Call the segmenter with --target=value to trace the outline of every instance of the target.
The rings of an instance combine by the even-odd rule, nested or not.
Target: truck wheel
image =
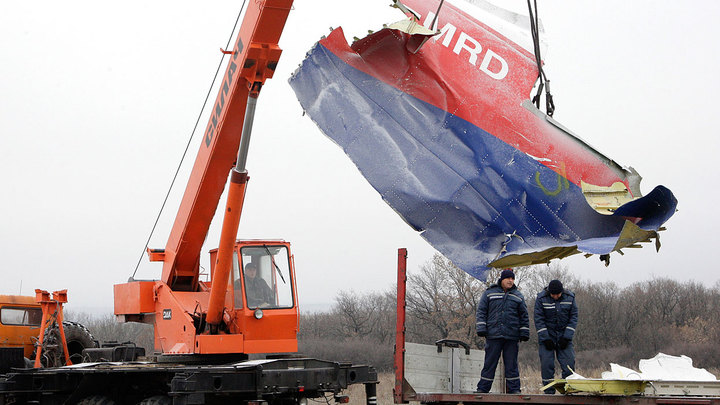
[[[63,327],[67,343],[70,359],[73,364],[80,363],[83,361],[82,354],[83,349],[97,347],[97,342],[86,327],[76,322],[68,321],[63,321]],[[65,365],[65,361],[64,352],[60,337],[59,329],[56,323],[50,328],[46,329],[43,340],[43,346],[41,362],[44,367],[56,367]],[[35,358],[37,351],[37,347],[32,357]]]
[[[98,345],[94,337],[86,327],[80,323],[68,321],[64,321],[63,326],[67,342],[68,351],[70,356],[70,360],[75,364],[83,362],[83,358],[82,353],[85,348],[96,348]],[[61,360],[64,362],[64,355]],[[59,331],[57,331],[58,335],[59,337]],[[62,353],[62,348],[60,350]]]
[[[115,401],[107,397],[103,396],[91,396],[83,399],[76,404],[79,405],[115,405]]]
[[[141,401],[138,405],[172,405],[172,400],[167,396],[162,395],[158,395],[156,396],[150,397],[145,399]]]

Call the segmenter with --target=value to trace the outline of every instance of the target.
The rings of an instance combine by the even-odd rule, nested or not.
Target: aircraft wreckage
[[[537,53],[527,49],[447,1],[438,12],[439,1],[405,0],[397,4],[410,17],[348,45],[341,27],[334,30],[315,45],[289,81],[301,105],[322,132],[339,145],[388,204],[427,241],[460,268],[482,280],[490,267],[510,267],[541,263],[579,253],[599,255],[607,264],[611,252],[654,240],[659,249],[658,232],[676,210],[677,201],[669,189],[659,185],[643,197],[640,192],[640,177],[632,168],[626,169],[600,153],[535,106],[529,98],[542,66]],[[517,24],[517,16],[500,15],[501,19]]]

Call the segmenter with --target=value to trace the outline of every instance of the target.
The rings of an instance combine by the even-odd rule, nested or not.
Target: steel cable
[[[538,69],[538,79],[539,81],[538,90],[532,101],[539,110],[540,106],[540,101],[544,88],[547,87],[546,96],[546,114],[550,116],[554,114],[555,107],[552,95],[550,91],[550,82],[547,78],[542,66],[541,52],[540,48],[539,31],[539,25],[537,7],[537,0],[534,0],[531,4],[531,0],[528,1],[529,16],[535,56],[536,62]],[[533,2],[534,4],[534,12],[533,9]]]
[[[139,268],[139,266],[150,242],[163,211],[169,198],[169,196],[177,178],[181,167],[183,163],[195,134],[201,118],[206,106],[226,55],[222,53],[217,69],[207,93],[186,146],[176,170],[170,185],[155,221],[142,251],[130,280],[133,280]],[[242,4],[229,38],[224,49],[226,50],[230,47],[242,13],[242,10],[245,8],[246,0],[244,0]]]

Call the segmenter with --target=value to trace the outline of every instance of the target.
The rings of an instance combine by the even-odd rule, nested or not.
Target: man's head
[[[499,283],[501,287],[505,290],[509,290],[514,285],[514,281],[515,277],[514,272],[510,269],[506,269],[501,272]]]
[[[257,274],[257,265],[254,263],[248,263],[245,267],[245,268],[244,272],[246,277],[251,278],[255,278]]]
[[[559,299],[562,294],[563,290],[563,284],[558,280],[551,280],[548,286],[548,291],[552,298],[556,300]]]

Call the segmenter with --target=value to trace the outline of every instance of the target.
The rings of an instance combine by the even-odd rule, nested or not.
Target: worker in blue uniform
[[[486,338],[485,349],[485,358],[480,380],[477,385],[477,391],[485,393],[490,391],[499,359],[502,353],[505,371],[506,393],[519,393],[521,388],[518,365],[518,342],[529,340],[529,317],[524,297],[514,284],[515,276],[511,269],[506,269],[502,271],[499,282],[490,286],[483,294],[478,305],[476,329],[477,335]]]
[[[562,371],[562,379],[572,374],[575,367],[575,355],[572,341],[576,330],[578,319],[578,309],[573,292],[564,289],[562,282],[558,280],[552,280],[546,288],[537,295],[534,310],[534,321],[538,336],[542,380],[543,386],[553,381],[555,372],[555,361],[556,357]],[[546,389],[545,394],[555,394],[555,388]]]

